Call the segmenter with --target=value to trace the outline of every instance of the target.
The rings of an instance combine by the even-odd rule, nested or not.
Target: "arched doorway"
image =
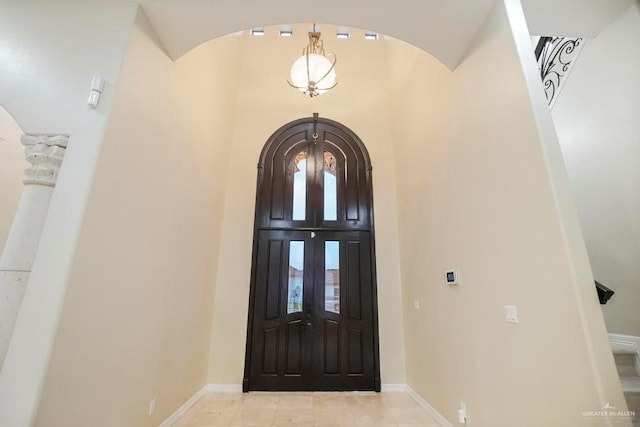
[[[301,119],[287,124],[274,133],[265,144],[259,160],[247,341],[243,390],[295,391],[300,390],[380,390],[372,189],[370,158],[361,140],[344,125],[315,115],[311,118]]]

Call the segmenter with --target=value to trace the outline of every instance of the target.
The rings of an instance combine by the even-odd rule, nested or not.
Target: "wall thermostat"
[[[459,275],[457,270],[453,269],[452,270],[448,270],[445,274],[446,278],[446,283],[449,285],[457,285],[459,282]]]

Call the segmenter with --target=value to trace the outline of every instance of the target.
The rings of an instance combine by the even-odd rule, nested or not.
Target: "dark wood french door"
[[[293,122],[277,131],[266,144],[260,159],[259,167],[247,344],[243,390],[297,391],[302,390],[380,390],[379,364],[370,164],[364,145],[350,130],[335,122],[315,117]]]
[[[257,278],[261,285],[256,290],[256,300],[262,302],[255,307],[253,337],[254,350],[251,355],[251,390],[374,390],[374,368],[371,271],[369,233],[356,231],[299,231],[269,230],[259,232]]]

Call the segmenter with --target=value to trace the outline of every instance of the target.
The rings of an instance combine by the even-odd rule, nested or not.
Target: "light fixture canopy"
[[[317,96],[331,89],[337,85],[337,78],[335,68],[337,57],[333,54],[325,54],[321,33],[316,31],[315,23],[312,31],[308,33],[309,41],[308,45],[302,50],[302,56],[295,61],[291,68],[289,85],[312,97]]]

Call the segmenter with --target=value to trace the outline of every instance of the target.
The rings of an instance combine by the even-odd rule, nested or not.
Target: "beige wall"
[[[524,78],[504,6],[499,2],[471,47],[463,63],[452,73],[440,64],[410,46],[397,43],[392,46],[390,61],[393,92],[392,117],[397,176],[401,266],[404,295],[408,384],[455,425],[459,401],[467,404],[469,424],[480,426],[554,426],[585,425],[584,410],[600,410],[606,400],[619,407],[624,405],[597,303],[589,277],[588,264],[580,263],[579,234],[556,198],[562,196],[562,174],[550,175],[559,155],[549,148],[544,120],[536,123],[528,88],[539,91],[538,102],[542,95],[541,83],[532,84]],[[508,325],[504,318],[504,305],[517,305],[521,323]],[[444,272],[452,267],[460,270],[461,284],[451,287],[444,284]],[[515,27],[521,41],[529,43],[523,18]],[[421,310],[413,310],[413,300],[421,301]]]
[[[583,228],[595,279],[617,292],[608,303],[602,307],[609,332],[640,336],[640,243],[640,141],[640,84],[637,79],[640,74],[640,51],[634,42],[640,38],[640,6],[636,3],[595,38],[587,40],[581,53],[554,106],[553,116]]]
[[[303,29],[290,39],[279,38],[272,32],[263,38],[227,38],[206,43],[175,63],[168,60],[143,15],[138,16],[116,92],[79,242],[36,425],[157,425],[206,382],[240,385],[243,372],[257,160],[264,142],[280,125],[315,112],[349,126],[365,143],[373,161],[382,383],[407,383],[453,423],[460,400],[468,404],[469,423],[478,426],[582,425],[582,411],[600,409],[605,402],[625,408],[610,354],[601,352],[606,342],[602,318],[583,264],[575,268],[559,210],[546,147],[542,147],[527,88],[504,9],[500,3],[487,22],[460,67],[453,73],[424,53],[397,41],[367,42],[356,36],[345,42],[326,36],[327,50],[338,54],[339,87],[318,98],[310,100],[285,84],[288,68],[306,42]],[[452,289],[443,284],[443,271],[449,268],[459,268],[463,283]],[[504,323],[504,304],[518,305],[522,323],[516,325]],[[157,398],[157,415],[146,416],[150,399]],[[421,310],[413,310],[413,300],[421,301]],[[336,31],[325,25],[326,35]]]
[[[24,149],[20,142],[20,139],[23,133],[19,126],[7,110],[0,106],[0,225],[0,256],[1,256],[18,204],[23,188],[22,180],[24,175],[23,170],[27,168],[28,164],[25,159]]]
[[[144,15],[139,12],[117,87],[76,256],[36,425],[51,426],[156,426],[206,383],[213,290],[211,278],[214,273],[226,175],[226,160],[233,116],[237,69],[235,52],[239,39],[228,37],[199,48],[174,63],[165,55]],[[147,412],[152,398],[157,399],[156,415],[149,417]]]
[[[296,26],[292,39],[276,36],[277,28],[269,28],[264,38],[245,36],[242,52],[242,64],[232,151],[230,162],[221,251],[217,279],[209,378],[210,383],[240,385],[243,375],[255,200],[256,166],[262,146],[273,132],[287,122],[319,112],[320,116],[336,120],[351,128],[364,142],[372,158],[376,239],[381,355],[381,375],[383,383],[405,383],[404,346],[400,282],[398,261],[397,224],[395,200],[395,177],[388,98],[386,40],[364,41],[363,31],[354,30],[350,40],[335,39],[335,27],[324,25],[321,29],[325,35],[326,50],[337,54],[338,87],[312,100],[290,87],[285,83],[291,65],[307,42],[306,27]]]

